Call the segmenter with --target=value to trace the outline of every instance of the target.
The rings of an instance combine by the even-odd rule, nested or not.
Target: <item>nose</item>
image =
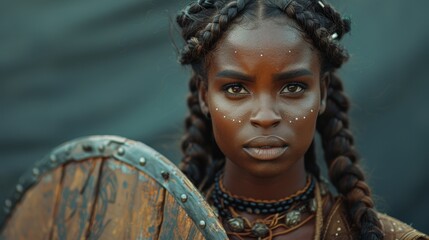
[[[281,117],[277,110],[275,108],[275,101],[272,100],[271,97],[262,97],[258,99],[258,103],[255,103],[255,110],[252,115],[250,119],[251,124],[256,127],[267,128],[274,127],[278,125],[281,121]]]

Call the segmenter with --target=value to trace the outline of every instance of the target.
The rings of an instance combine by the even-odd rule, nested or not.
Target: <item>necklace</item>
[[[252,237],[261,240],[269,240],[276,236],[286,234],[295,230],[302,226],[314,218],[316,218],[315,231],[315,239],[319,239],[321,226],[323,225],[322,220],[322,210],[323,202],[320,195],[320,189],[315,179],[309,176],[305,187],[294,194],[285,198],[278,200],[257,200],[234,195],[225,189],[220,180],[222,176],[219,172],[215,179],[215,183],[212,195],[214,205],[220,216],[225,222],[227,234],[238,239],[243,239],[243,237]],[[251,221],[244,217],[239,215],[238,211],[245,212],[252,214],[262,214],[261,218]]]

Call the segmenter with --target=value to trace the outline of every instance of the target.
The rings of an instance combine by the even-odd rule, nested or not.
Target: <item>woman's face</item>
[[[211,55],[208,73],[208,87],[200,86],[200,92],[202,109],[210,112],[214,137],[219,147],[226,157],[227,164],[233,164],[238,168],[256,176],[274,176],[285,172],[298,161],[303,161],[303,156],[313,140],[318,113],[324,110],[324,97],[326,90],[325,84],[320,79],[320,61],[316,50],[307,42],[303,38],[299,30],[292,27],[292,21],[286,18],[271,20],[261,20],[256,23],[234,25],[221,41]]]

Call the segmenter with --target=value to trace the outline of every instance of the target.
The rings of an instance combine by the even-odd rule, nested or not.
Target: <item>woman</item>
[[[186,43],[179,59],[183,65],[191,65],[193,73],[190,83],[191,94],[188,100],[190,115],[186,120],[186,133],[182,145],[184,157],[180,167],[214,206],[230,238],[237,239],[429,239],[426,235],[418,232],[397,220],[376,212],[370,192],[358,163],[359,159],[353,145],[353,136],[349,129],[348,114],[349,102],[343,91],[342,84],[335,72],[349,57],[338,41],[350,30],[350,20],[345,20],[326,2],[313,0],[231,1],[200,0],[189,4],[178,16],[177,20]],[[335,197],[328,191],[316,162],[314,140],[317,131],[320,135],[330,180],[339,195]]]

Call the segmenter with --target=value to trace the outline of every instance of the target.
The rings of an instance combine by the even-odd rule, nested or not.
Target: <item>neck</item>
[[[279,174],[264,176],[253,174],[239,167],[230,161],[226,160],[224,175],[222,181],[225,188],[233,194],[235,195],[262,200],[275,200],[283,198],[293,194],[306,186],[307,174],[305,170],[304,159],[301,159],[293,164],[285,171]]]

